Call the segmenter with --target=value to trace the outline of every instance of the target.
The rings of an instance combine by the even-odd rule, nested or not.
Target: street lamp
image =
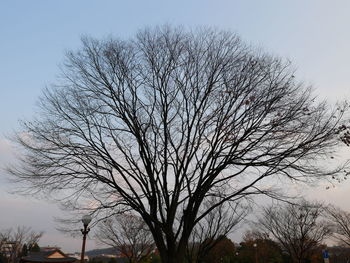
[[[81,263],[84,263],[85,245],[86,243],[86,237],[90,230],[90,228],[88,228],[88,226],[92,219],[90,215],[84,215],[82,218],[82,222],[84,227],[81,231],[83,235],[83,239],[81,255]]]
[[[253,246],[255,249],[255,263],[258,263],[258,258],[257,247],[257,243],[254,243]]]

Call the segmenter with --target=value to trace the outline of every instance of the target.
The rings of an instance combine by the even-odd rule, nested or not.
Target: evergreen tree
[[[35,243],[30,247],[29,251],[32,252],[40,252],[40,248],[38,244],[36,243]]]
[[[23,257],[27,256],[28,254],[28,248],[27,244],[24,244],[22,248],[22,250],[20,256]]]

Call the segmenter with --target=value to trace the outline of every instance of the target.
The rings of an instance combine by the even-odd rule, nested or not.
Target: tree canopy
[[[325,102],[318,102],[310,88],[297,81],[290,63],[255,49],[243,43],[235,33],[206,29],[187,31],[180,28],[162,27],[141,31],[131,40],[83,38],[81,50],[67,53],[60,78],[54,86],[45,90],[40,100],[40,110],[34,121],[23,121],[23,129],[16,139],[25,151],[22,164],[9,171],[36,191],[45,191],[74,209],[88,210],[97,217],[101,210],[113,213],[127,211],[133,211],[141,216],[151,231],[163,262],[180,262],[184,260],[187,243],[195,226],[215,209],[223,204],[237,204],[256,194],[274,195],[271,186],[273,178],[286,178],[300,180],[332,174],[339,171],[322,165],[339,144],[339,134],[334,133],[341,123],[347,105],[340,105],[331,110]],[[216,200],[209,206],[204,205],[207,200]]]

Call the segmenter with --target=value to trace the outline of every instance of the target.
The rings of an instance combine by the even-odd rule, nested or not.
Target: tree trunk
[[[161,262],[164,263],[185,263],[186,261],[186,245],[180,243],[179,245],[175,245],[170,248],[165,249],[162,251],[158,249],[160,254]]]
[[[161,262],[164,263],[185,263],[186,261],[185,253],[177,252],[173,253],[169,253],[167,251],[163,256],[163,253],[160,253]]]

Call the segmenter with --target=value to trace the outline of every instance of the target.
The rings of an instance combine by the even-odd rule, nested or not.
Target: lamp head
[[[82,221],[84,225],[85,226],[86,226],[91,222],[92,218],[90,215],[85,215],[82,217]]]

